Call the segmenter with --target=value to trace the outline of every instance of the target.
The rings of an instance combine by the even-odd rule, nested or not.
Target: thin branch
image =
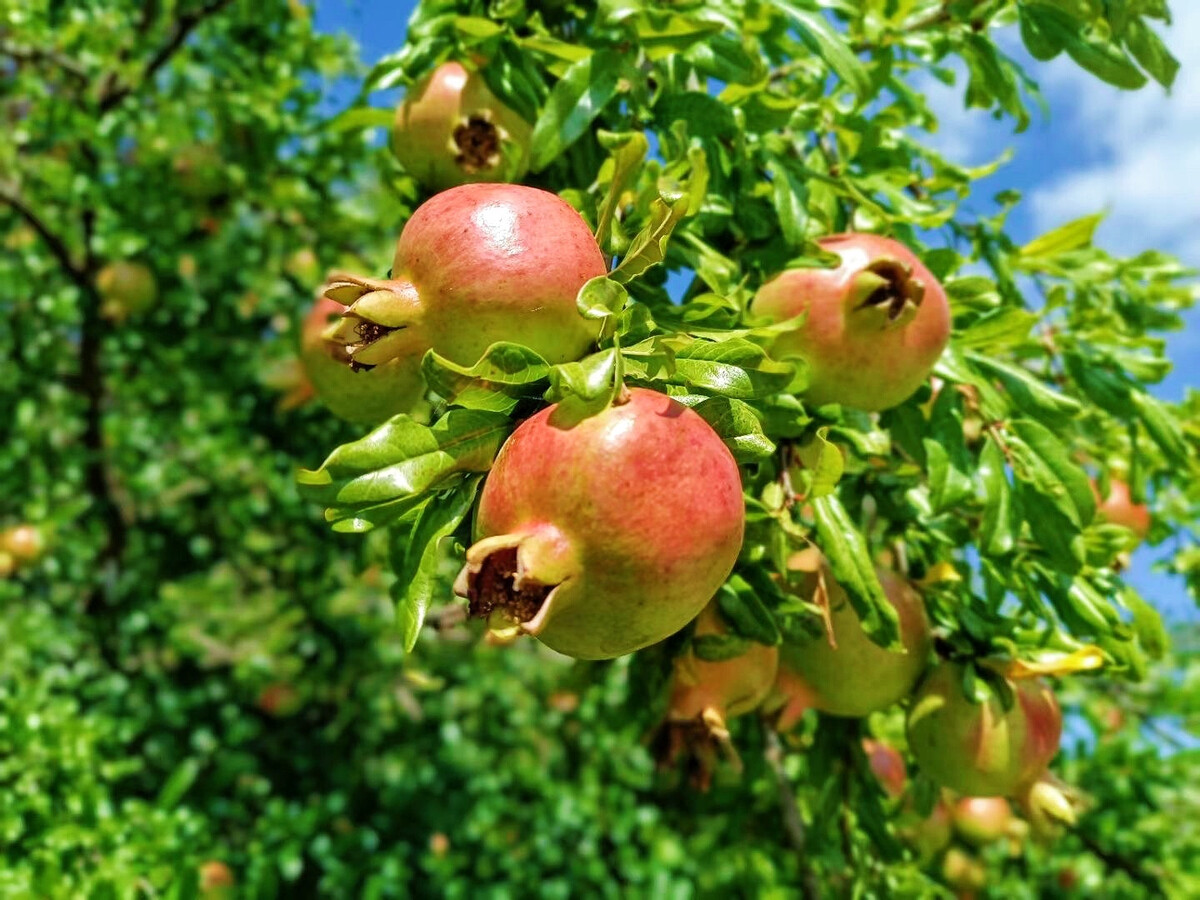
[[[111,81],[102,88],[99,105],[101,114],[108,112],[133,93],[142,89],[173,56],[180,49],[194,29],[208,17],[215,14],[230,4],[233,0],[208,0],[210,1],[192,11],[182,14],[176,22],[167,40],[154,54],[146,65],[141,74],[135,81],[123,84]]]
[[[67,275],[84,290],[91,289],[84,264],[76,263],[64,239],[50,228],[44,221],[27,203],[15,188],[5,185],[0,185],[0,202],[6,203],[18,213],[41,238]]]
[[[766,747],[764,757],[775,778],[784,826],[789,842],[796,853],[801,875],[801,895],[807,900],[816,900],[820,895],[814,874],[808,863],[806,843],[806,828],[794,794],[783,766],[783,748],[778,735],[772,728],[764,724]]]

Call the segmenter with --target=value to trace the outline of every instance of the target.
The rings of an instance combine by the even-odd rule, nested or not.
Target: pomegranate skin
[[[130,261],[115,261],[104,266],[96,275],[95,284],[102,301],[101,314],[107,319],[121,321],[130,316],[144,313],[152,307],[158,295],[157,281],[151,270],[142,263]]]
[[[967,842],[977,847],[981,847],[999,840],[1007,835],[1012,816],[1012,811],[1008,801],[1000,797],[962,797],[953,806],[953,820],[956,833]]]
[[[304,320],[301,331],[300,359],[305,373],[321,402],[337,417],[356,425],[376,425],[394,415],[411,411],[423,396],[424,382],[420,373],[419,358],[403,357],[388,361],[369,370],[355,371],[350,367],[343,347],[323,336],[330,323],[343,314],[345,307],[328,298],[318,298]]]
[[[382,281],[335,273],[326,287],[325,296],[351,305],[344,326],[334,337],[360,365],[375,365],[400,356],[422,357],[428,349],[466,366],[474,364],[494,342],[507,341],[526,345],[554,365],[582,358],[599,334],[599,322],[582,317],[575,303],[578,292],[587,281],[606,274],[606,262],[584,219],[556,194],[534,188],[503,184],[469,184],[437,194],[416,210],[400,235],[393,263],[393,280]]]
[[[785,647],[780,654],[779,664],[775,683],[766,704],[771,711],[778,711],[773,727],[780,733],[789,733],[801,722],[806,711],[817,708],[818,699],[811,685],[800,676],[789,663]]]
[[[1110,477],[1108,495],[1101,498],[1098,485],[1093,481],[1092,488],[1097,500],[1097,517],[1099,521],[1122,526],[1133,532],[1140,542],[1146,538],[1151,528],[1151,516],[1147,506],[1133,501],[1129,485],[1124,481]]]
[[[519,181],[528,170],[532,126],[493,95],[479,72],[468,72],[459,62],[447,62],[440,66],[415,87],[397,108],[392,134],[392,150],[407,171],[429,190],[438,191],[468,183]]]
[[[1045,705],[1044,686],[1009,683],[1018,700],[1006,711],[998,695],[981,682],[987,698],[977,705],[962,693],[962,667],[953,663],[942,663],[931,672],[915,695],[909,711],[907,726],[910,749],[923,770],[938,783],[965,795],[979,797],[1015,796],[1028,781],[1043,770],[1057,747],[1058,738],[1053,715]],[[1032,722],[1027,710],[1034,706],[1039,707]]]
[[[704,719],[715,712],[723,722],[759,708],[770,692],[775,681],[779,656],[777,647],[751,641],[743,654],[720,661],[705,660],[690,652],[676,659],[671,701],[667,716],[669,721],[682,722]],[[713,601],[698,616],[694,637],[724,634],[728,631]]]
[[[1061,741],[1063,722],[1061,709],[1053,692],[1045,682],[1040,680],[1022,680],[1016,684],[1016,697],[1026,720],[1025,743],[1022,752],[1024,763],[1022,775],[1022,785],[1032,784],[1044,773],[1058,751]]]
[[[815,708],[833,716],[860,717],[894,704],[911,692],[926,665],[930,648],[929,626],[921,596],[899,575],[881,568],[877,572],[885,593],[899,615],[901,641],[907,652],[891,652],[871,641],[862,628],[859,619],[843,589],[834,581],[827,562],[822,558],[820,565],[829,594],[832,631],[837,644],[836,650],[825,635],[784,648],[785,664],[810,686],[813,692]],[[819,586],[816,572],[807,572],[800,578],[799,595],[812,600]]]
[[[883,742],[865,738],[862,743],[871,770],[889,796],[898,797],[904,792],[907,780],[907,771],[903,756],[893,747]]]
[[[773,353],[779,356],[800,356],[809,363],[810,382],[804,396],[813,406],[836,403],[872,412],[898,406],[922,385],[945,348],[950,334],[950,309],[943,287],[911,250],[889,238],[867,234],[841,234],[821,239],[820,247],[839,256],[842,263],[835,269],[794,269],[784,271],[763,285],[751,303],[750,313],[778,322],[806,313],[807,317],[793,330],[776,338]]]
[[[744,524],[744,504],[738,467],[720,438],[700,416],[663,394],[635,387],[625,401],[577,423],[566,422],[555,405],[523,422],[503,446],[482,490],[475,526],[477,541],[470,549],[455,591],[470,598],[472,613],[485,616],[498,607],[553,650],[581,659],[613,658],[655,643],[677,631],[698,614],[728,576],[740,550]]]

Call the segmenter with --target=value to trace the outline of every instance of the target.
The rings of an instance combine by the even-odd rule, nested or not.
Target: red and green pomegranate
[[[1123,526],[1133,533],[1140,542],[1146,538],[1151,528],[1151,516],[1148,508],[1145,504],[1134,502],[1128,482],[1115,478],[1110,478],[1107,496],[1101,496],[1099,486],[1093,481],[1092,488],[1097,500],[1097,519],[1102,522]]]
[[[475,525],[476,541],[455,587],[477,617],[500,613],[556,651],[582,659],[613,658],[653,644],[676,632],[697,615],[729,575],[740,549],[744,524],[744,508],[739,469],[721,439],[698,414],[663,394],[635,387],[616,404],[580,422],[565,416],[555,404],[522,423],[502,447],[483,487]]]
[[[805,318],[792,330],[775,338],[773,355],[802,357],[808,363],[810,380],[804,396],[812,405],[839,404],[867,411],[883,410],[896,406],[913,394],[930,374],[950,338],[950,310],[945,292],[935,277],[909,249],[894,240],[870,234],[842,234],[821,239],[820,246],[840,258],[840,265],[833,269],[811,268],[785,270],[762,286],[751,303],[750,312],[778,323],[805,314]]]
[[[528,169],[532,126],[517,113],[498,100],[488,88],[481,72],[470,71],[458,62],[448,62],[441,65],[415,87],[397,108],[392,135],[392,150],[406,170],[427,189],[437,191],[468,183],[520,181]]]
[[[157,283],[154,275],[146,265],[132,261],[116,261],[107,264],[98,271],[94,283],[101,300],[101,315],[111,320],[120,321],[128,317],[146,312],[154,303],[158,295]]]
[[[862,743],[870,769],[890,797],[898,797],[904,793],[907,780],[907,769],[902,755],[895,748],[884,742],[865,738]]]
[[[302,325],[300,355],[304,371],[317,396],[334,415],[357,425],[375,425],[394,415],[411,412],[421,399],[424,391],[424,382],[420,372],[420,358],[411,356],[392,359],[368,369],[354,370],[344,346],[327,338],[326,332],[340,321],[346,307],[323,296],[317,299]]]
[[[952,809],[953,822],[956,833],[967,843],[979,847],[998,841],[1007,835],[1013,818],[1012,810],[1007,800],[1001,797],[962,797],[955,802]]]
[[[586,223],[572,207],[552,193],[520,185],[470,184],[439,193],[418,208],[402,231],[395,253],[392,280],[377,280],[336,273],[326,287],[326,298],[350,305],[342,324],[330,337],[345,346],[348,359],[357,368],[375,366],[402,357],[420,359],[428,349],[463,365],[473,365],[493,343],[504,341],[524,344],[554,365],[583,357],[598,335],[599,324],[580,315],[575,298],[587,280],[606,274],[605,260]]]
[[[997,690],[981,677],[975,680],[980,702],[968,697],[963,690],[963,667],[947,661],[934,668],[917,691],[909,711],[907,725],[910,749],[923,771],[940,784],[965,795],[983,797],[1012,796],[1041,773],[1056,753],[1061,730],[1061,714],[1047,686],[1033,681],[1008,682],[1015,701],[1006,709]]]
[[[888,651],[868,638],[844,590],[834,580],[826,560],[801,552],[788,561],[795,574],[792,583],[797,596],[829,608],[831,634],[814,637],[805,642],[786,645],[782,652],[782,666],[800,677],[811,688],[813,705],[823,712],[837,716],[860,717],[892,705],[911,692],[926,665],[931,644],[929,626],[921,596],[904,578],[886,569],[876,569],[884,592],[899,616],[901,641],[905,652]]]
[[[701,722],[719,727],[728,720],[752,711],[760,706],[770,693],[775,680],[778,663],[778,648],[749,640],[745,651],[741,654],[717,661],[706,660],[689,651],[675,661],[671,698],[667,719],[673,722]],[[728,630],[714,600],[700,614],[696,622],[693,639],[711,635],[726,635]]]

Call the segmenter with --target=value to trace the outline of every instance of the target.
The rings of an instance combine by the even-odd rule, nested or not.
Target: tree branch
[[[778,735],[774,729],[764,724],[763,728],[766,744],[764,757],[775,778],[784,826],[789,842],[796,853],[801,875],[801,895],[807,900],[816,900],[820,895],[813,872],[809,866],[807,856],[805,825],[789,781],[783,767],[783,748]]]
[[[50,228],[36,212],[27,204],[15,187],[0,184],[0,202],[6,203],[18,213],[41,238],[66,274],[82,289],[89,290],[91,285],[85,265],[74,260],[65,240]]]
[[[208,2],[192,11],[183,14],[179,17],[166,41],[151,58],[136,81],[122,84],[115,81],[106,84],[101,90],[99,105],[101,114],[108,112],[132,94],[142,89],[172,57],[182,46],[193,30],[207,18],[230,4],[233,0],[208,0]]]

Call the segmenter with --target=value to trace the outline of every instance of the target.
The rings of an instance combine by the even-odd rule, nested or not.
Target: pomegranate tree
[[[154,275],[146,265],[132,261],[116,261],[107,264],[98,271],[94,284],[101,299],[101,314],[108,319],[119,321],[131,316],[146,312],[154,303],[158,295],[157,283]]]
[[[522,423],[503,446],[484,485],[475,524],[476,542],[469,550],[455,590],[469,598],[472,615],[500,613],[553,649],[581,659],[612,658],[652,644],[676,632],[699,613],[729,575],[741,547],[744,519],[740,474],[729,450],[701,416],[661,393],[635,388],[620,402],[581,422],[569,420],[552,405]]]
[[[810,380],[804,397],[815,406],[835,403],[869,411],[888,409],[903,402],[923,384],[948,342],[951,316],[945,292],[936,278],[910,250],[894,240],[870,234],[842,234],[821,239],[820,246],[841,259],[836,269],[809,268],[785,270],[762,286],[751,303],[750,312],[777,322],[805,315],[794,329],[776,338],[773,352],[779,356],[800,356],[808,362]]]
[[[439,193],[417,209],[402,231],[395,253],[391,279],[379,280],[335,273],[326,287],[326,298],[350,305],[343,322],[330,337],[345,346],[348,359],[355,368],[375,366],[401,357],[419,359],[430,349],[460,364],[473,365],[491,344],[505,340],[525,345],[553,364],[579,359],[598,336],[599,324],[580,315],[575,298],[584,283],[607,272],[604,258],[584,219],[567,203],[549,192],[517,185],[469,184]]]
[[[519,181],[528,169],[531,124],[492,95],[480,71],[470,71],[458,62],[448,62],[441,65],[415,87],[397,108],[392,135],[392,149],[405,168],[426,188],[435,191],[473,182],[498,182]]]
[[[1012,795],[1043,771],[1056,751],[1061,730],[1061,715],[1047,687],[1035,682],[1007,683],[1016,700],[1006,709],[998,692],[982,677],[974,680],[981,697],[976,703],[963,692],[963,668],[948,661],[937,666],[918,689],[908,714],[909,745],[923,771],[936,781],[964,795],[988,797]]]
[[[300,358],[306,375],[319,399],[338,417],[355,424],[374,425],[393,415],[411,411],[421,398],[424,388],[418,357],[398,357],[366,370],[353,370],[345,346],[327,338],[326,333],[334,323],[339,322],[346,308],[335,301],[323,297],[317,299],[304,321],[301,331]]]
[[[785,665],[812,688],[814,707],[831,715],[858,717],[891,705],[910,693],[926,664],[930,648],[929,626],[921,596],[908,582],[896,573],[880,568],[877,573],[888,600],[896,610],[900,621],[900,639],[905,651],[890,651],[874,643],[866,634],[843,588],[834,581],[827,562],[822,558],[814,565],[809,554],[796,554],[789,562],[789,566],[796,566],[794,584],[797,595],[819,605],[828,606],[830,613],[830,633],[784,648]]]

